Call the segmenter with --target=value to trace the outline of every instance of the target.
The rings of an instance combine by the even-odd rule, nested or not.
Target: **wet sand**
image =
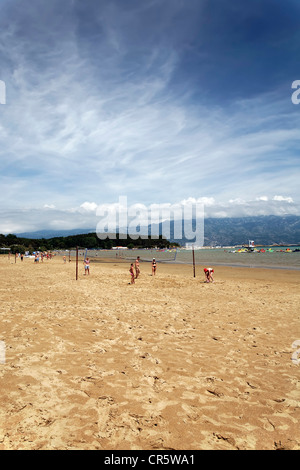
[[[141,263],[141,276],[134,285],[130,285],[129,262],[91,263],[91,275],[85,277],[82,263],[79,272],[79,280],[75,281],[75,262],[64,264],[61,257],[35,265],[32,259],[16,262],[0,255],[0,341],[5,342],[6,352],[5,364],[0,364],[0,450],[26,449],[30,450],[79,449],[127,450],[268,449],[300,449],[300,365],[292,361],[293,343],[300,338],[300,272],[291,271],[219,267],[215,268],[215,284],[204,284],[203,270],[198,267],[194,279],[192,266],[158,264],[157,277],[151,277],[151,263]]]

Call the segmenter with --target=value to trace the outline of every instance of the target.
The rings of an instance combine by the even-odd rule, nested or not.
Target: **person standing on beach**
[[[135,278],[137,279],[140,273],[140,267],[139,262],[140,258],[138,255],[137,258],[135,262],[135,266],[136,276]]]
[[[85,272],[85,276],[87,273],[89,276],[90,272],[90,262],[89,258],[86,258],[84,261]]]
[[[135,282],[134,267],[133,263],[132,262],[129,270],[129,271],[131,275],[131,284],[134,284]]]
[[[156,272],[157,265],[156,262],[155,258],[153,258],[152,265],[152,275],[155,276]]]
[[[211,268],[204,268],[204,272],[206,277],[206,281],[205,281],[206,283],[213,282],[214,282],[214,280],[213,276],[214,270]]]

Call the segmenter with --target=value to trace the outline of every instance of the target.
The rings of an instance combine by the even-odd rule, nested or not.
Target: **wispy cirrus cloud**
[[[220,10],[212,11],[209,2],[147,2],[132,1],[126,9],[121,1],[103,2],[54,1],[49,4],[36,0],[27,3],[27,8],[20,8],[25,1],[14,0],[1,4],[0,37],[1,79],[5,80],[7,91],[7,104],[0,108],[1,169],[0,186],[5,197],[0,202],[0,231],[6,231],[6,213],[17,214],[18,224],[28,225],[29,217],[34,226],[50,223],[43,215],[44,206],[57,212],[50,224],[72,224],[73,207],[81,207],[77,224],[84,226],[92,219],[84,219],[85,209],[92,215],[95,205],[112,204],[124,193],[131,204],[140,203],[145,205],[206,197],[218,202],[210,206],[212,214],[276,213],[282,211],[299,213],[299,182],[300,116],[297,108],[291,104],[289,87],[294,79],[297,30],[293,19],[298,7],[291,0],[283,11],[279,4],[273,7],[273,27],[267,14],[270,2],[266,0],[260,5],[259,13],[249,5],[243,10],[236,1],[226,6],[219,1]],[[256,49],[259,32],[260,50]],[[278,193],[282,199],[273,199]],[[240,201],[250,201],[249,206]]]

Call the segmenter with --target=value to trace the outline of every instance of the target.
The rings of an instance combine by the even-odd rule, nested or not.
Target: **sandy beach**
[[[78,281],[75,280],[75,262],[64,264],[60,257],[35,265],[32,259],[18,260],[0,256],[0,311],[1,319],[0,340],[5,347],[5,363],[0,364],[0,450],[54,450],[58,449],[143,450],[174,449],[178,450],[225,449],[300,450],[300,366],[292,360],[294,342],[300,339],[300,271],[216,267],[214,284],[204,284],[203,268],[197,267],[195,279],[191,266],[158,264],[157,276],[151,277],[151,263],[141,263],[141,276],[134,285],[130,285],[129,263],[117,261],[92,263],[90,276],[85,276],[81,261]]]

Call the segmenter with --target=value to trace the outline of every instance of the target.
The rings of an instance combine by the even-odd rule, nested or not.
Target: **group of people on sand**
[[[140,258],[138,255],[134,264],[132,262],[129,270],[131,278],[130,284],[134,284],[136,279],[140,276]],[[206,283],[214,282],[213,273],[214,275],[214,269],[209,267],[208,268],[204,268],[205,278]],[[41,258],[42,263],[45,256],[47,259],[52,258],[52,255],[48,253],[41,253],[37,252],[39,253],[35,253],[35,257],[34,262],[38,264]],[[83,261],[84,267],[84,275],[90,275],[90,260],[87,256]],[[152,276],[156,276],[157,263],[154,257],[152,263]],[[65,265],[66,262],[66,256],[63,256],[63,261]],[[19,255],[22,262],[23,260],[23,255]],[[10,252],[9,255],[10,258]]]
[[[134,264],[132,262],[129,270],[131,277],[131,284],[134,284],[136,279],[139,277],[140,273],[140,258],[138,255]],[[84,265],[85,274],[83,275],[89,275],[90,273],[90,260],[87,256],[87,258],[85,258],[83,263]],[[152,275],[155,276],[157,267],[157,264],[155,258],[153,258],[152,263]]]
[[[132,262],[129,271],[130,272],[131,280],[130,284],[134,284],[136,279],[139,277],[140,273],[140,258],[138,255],[134,264]],[[155,276],[157,267],[157,264],[155,258],[153,258],[152,263],[152,275]]]
[[[39,263],[41,260],[42,264],[44,259],[50,260],[48,259],[52,259],[52,254],[47,252],[36,252],[34,255],[34,263]],[[23,255],[21,255],[21,261],[23,261]]]
[[[43,259],[48,259],[46,260],[52,259],[52,253],[44,252],[34,252],[32,256],[30,255],[29,257],[29,252],[26,252],[25,255],[22,253],[15,253],[15,260],[20,259],[22,263],[24,259],[24,255],[27,259],[28,257],[32,258],[33,257],[34,259],[34,263],[37,264],[41,261],[42,262],[45,260]],[[8,255],[8,259],[10,260],[11,254],[10,252]]]
[[[139,278],[140,272],[140,258],[138,255],[134,264],[132,262],[129,270],[131,278],[131,280],[130,284],[135,284],[135,280]],[[205,282],[207,283],[214,282],[213,274],[215,270],[209,267],[208,268],[204,268],[205,278]],[[90,260],[88,257],[84,259],[84,266],[85,274],[83,275],[89,275],[90,273]],[[155,276],[157,267],[157,264],[155,258],[153,258],[152,263],[152,276]]]
[[[140,258],[138,255],[135,263],[131,263],[130,269],[129,270],[131,278],[131,280],[130,284],[135,284],[135,280],[139,277],[140,273]],[[209,267],[208,268],[204,268],[205,278],[205,282],[207,283],[214,282],[213,273],[214,275],[214,269],[213,269]],[[155,258],[153,258],[152,263],[152,274],[154,277],[156,273],[157,265]]]

